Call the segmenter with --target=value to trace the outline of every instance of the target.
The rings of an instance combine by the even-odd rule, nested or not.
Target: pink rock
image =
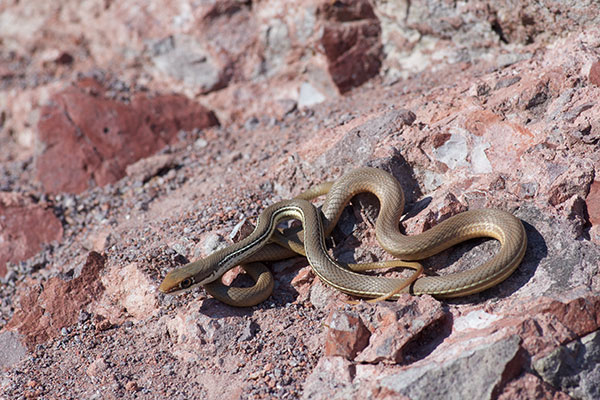
[[[174,165],[174,156],[171,154],[157,154],[152,156],[144,158],[126,167],[126,175],[140,182],[145,182],[158,174],[162,170],[166,170],[172,168]]]
[[[98,356],[88,367],[86,370],[86,374],[90,377],[95,378],[99,378],[99,377],[102,373],[108,369],[108,364],[107,364],[102,356]]]
[[[303,389],[303,399],[324,398],[323,394],[327,393],[336,394],[341,398],[345,397],[340,395],[340,388],[347,387],[351,384],[354,373],[354,368],[350,361],[342,357],[322,357],[306,380]]]
[[[454,194],[449,193],[442,199],[440,199],[440,203],[436,205],[437,207],[437,211],[433,211],[434,207],[431,207],[427,214],[420,218],[419,221],[422,221],[422,226],[418,227],[423,231],[425,231],[440,223],[444,220],[467,210],[467,207],[458,200]]]
[[[298,290],[301,287],[309,284],[313,281],[315,276],[314,273],[310,267],[306,267],[299,270],[296,276],[291,280],[291,285]]]
[[[16,364],[26,357],[27,353],[27,349],[23,345],[21,341],[21,336],[17,333],[9,331],[2,331],[0,334],[0,368],[4,369]]]
[[[60,240],[63,234],[63,229],[61,223],[47,206],[40,203],[36,204],[28,198],[18,193],[0,192],[0,276],[4,276],[6,272],[6,263],[25,260],[41,250],[43,244]]]
[[[565,201],[574,195],[585,196],[593,180],[594,174],[593,166],[589,163],[582,163],[574,163],[570,165],[568,170],[559,177],[552,185],[549,190],[549,197],[548,201],[551,205],[555,206]]]
[[[310,266],[304,266],[304,263],[297,263],[293,265],[297,268],[300,268],[297,273],[291,281],[291,285],[298,293],[297,297],[297,301],[300,302],[307,300],[309,298],[311,289],[311,284],[315,279],[315,275]]]
[[[328,328],[325,344],[325,356],[341,356],[348,359],[352,359],[367,346],[371,334],[364,324],[359,316],[354,313],[342,310],[334,310],[329,316],[325,324]]]

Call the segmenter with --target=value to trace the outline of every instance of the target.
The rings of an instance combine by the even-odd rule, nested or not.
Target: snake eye
[[[193,278],[187,278],[183,280],[182,280],[179,284],[180,289],[186,289],[190,287],[194,282]]]

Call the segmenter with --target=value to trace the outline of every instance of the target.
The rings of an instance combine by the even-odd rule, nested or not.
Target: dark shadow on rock
[[[234,307],[224,303],[212,297],[209,297],[203,301],[199,311],[203,314],[209,317],[217,319],[225,318],[230,317],[235,317],[250,316],[254,311],[261,306],[247,307]]]
[[[402,217],[401,222],[406,220],[414,217],[427,208],[432,201],[432,197],[428,196],[406,207],[404,215]]]
[[[399,182],[403,190],[405,197],[405,210],[413,207],[407,207],[407,205],[411,205],[423,195],[417,180],[414,175],[414,172],[411,166],[397,149],[395,149],[392,156],[376,159],[366,163],[367,166],[381,169],[393,175]]]
[[[378,159],[372,161],[366,164],[369,166],[381,169],[393,175],[400,184],[404,192],[405,200],[402,221],[414,217],[427,208],[433,199],[429,196],[421,199],[422,193],[417,179],[415,178],[413,169],[396,148],[392,156]]]
[[[425,358],[431,354],[452,332],[453,318],[452,314],[448,310],[447,304],[442,304],[445,313],[444,318],[429,326],[421,332],[408,343],[407,343],[402,352],[402,360],[401,365],[408,365]]]
[[[542,260],[546,258],[548,251],[545,239],[535,227],[527,222],[523,221],[528,241],[527,249],[523,260],[521,264],[506,282],[508,288],[510,288],[510,292],[506,292],[506,296],[510,295],[523,286],[531,279]]]

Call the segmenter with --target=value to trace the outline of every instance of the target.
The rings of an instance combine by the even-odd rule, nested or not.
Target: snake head
[[[169,273],[162,282],[159,287],[159,291],[163,293],[170,294],[175,294],[181,291],[185,291],[195,286],[195,280],[193,276],[179,277],[175,274]],[[170,272],[176,272],[176,270]]]
[[[211,282],[215,280],[220,276],[218,271],[211,261],[210,256],[209,258],[203,259],[187,264],[168,273],[158,288],[160,292],[168,294],[176,294],[181,293],[199,285],[203,285]]]

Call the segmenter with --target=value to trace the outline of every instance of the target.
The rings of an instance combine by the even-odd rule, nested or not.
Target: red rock
[[[325,324],[328,328],[327,335],[325,342],[325,356],[341,356],[348,359],[352,359],[367,346],[371,334],[364,324],[359,316],[351,312],[340,310],[334,310],[329,316]]]
[[[204,128],[217,124],[216,118],[212,112],[180,95],[164,95],[150,96],[144,93],[136,93],[128,103],[108,97],[106,90],[96,81],[87,78],[74,86],[55,94],[49,104],[42,108],[38,127],[40,140],[45,144],[45,149],[36,159],[36,175],[47,192],[80,192],[95,185],[103,185],[114,182],[124,176],[127,165],[152,154],[175,140],[178,131]]]
[[[600,225],[600,181],[596,180],[591,183],[589,192],[586,198],[587,211],[589,216],[589,220],[592,225]]]
[[[557,321],[572,331],[575,336],[583,336],[596,330],[600,325],[600,297],[589,297],[587,298],[579,298],[565,303],[558,301],[553,301],[546,305],[542,305],[532,310],[532,313],[542,313]]]
[[[452,135],[448,133],[440,133],[433,136],[432,137],[432,144],[434,148],[438,148],[445,144],[451,137]]]
[[[6,272],[6,263],[22,261],[32,256],[42,249],[43,244],[61,240],[63,233],[62,225],[50,209],[42,203],[37,204],[23,195],[16,193],[0,192],[0,276],[4,276]]]
[[[332,79],[342,93],[361,84],[378,73],[381,66],[381,29],[379,21],[375,16],[372,8],[366,0],[351,2],[344,2],[326,3],[323,8],[326,19],[321,43],[329,62],[328,69]]]
[[[29,346],[44,342],[59,334],[61,328],[69,326],[76,322],[80,311],[94,299],[98,298],[104,288],[98,277],[100,271],[104,268],[105,258],[96,252],[90,252],[79,276],[69,281],[65,281],[57,277],[49,279],[43,286],[37,285],[25,289],[20,296],[20,306],[6,326],[6,329],[16,330],[25,337],[25,343]]]
[[[600,86],[600,61],[597,61],[592,64],[589,74],[589,79],[591,83],[597,86]]]
[[[112,324],[108,319],[102,319],[95,323],[96,330],[100,332],[105,331],[111,329],[113,325]]]

